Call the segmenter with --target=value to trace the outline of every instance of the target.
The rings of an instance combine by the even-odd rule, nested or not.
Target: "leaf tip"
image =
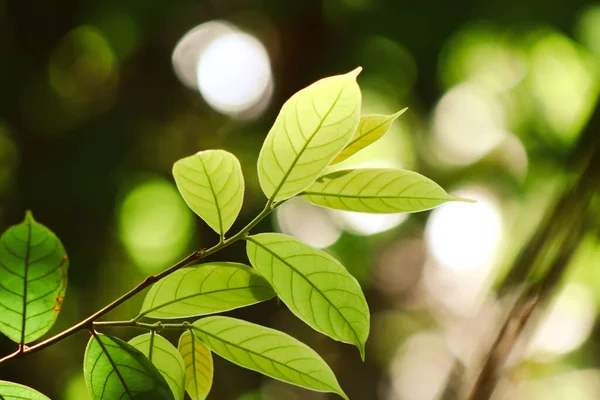
[[[364,364],[365,360],[365,345],[366,344],[362,343],[358,346],[357,345],[360,354],[361,360]]]
[[[25,215],[24,221],[27,222],[35,222],[35,220],[33,216],[33,214],[31,210],[26,210]]]
[[[357,79],[356,78],[361,72],[363,68],[360,66],[359,66],[350,72],[346,74],[346,76]]]
[[[404,108],[392,115],[392,119],[394,120],[396,119],[408,110],[408,107],[406,107]]]
[[[477,200],[467,198],[456,196],[452,196],[452,200],[457,201],[469,203],[477,203]]]

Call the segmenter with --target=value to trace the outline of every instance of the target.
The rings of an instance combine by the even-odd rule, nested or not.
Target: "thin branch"
[[[521,266],[529,271],[530,279],[533,271],[532,267],[546,245],[562,233],[559,250],[542,279],[538,281],[531,279],[529,285],[521,294],[510,311],[492,345],[469,396],[468,400],[489,400],[494,392],[507,359],[537,305],[547,298],[552,292],[566,268],[572,255],[575,251],[584,231],[583,226],[586,211],[593,195],[596,191],[598,178],[596,172],[600,162],[600,151],[595,147],[589,160],[577,181],[558,203],[563,205],[553,209],[546,218],[547,223],[543,224],[541,228],[542,233],[528,245],[517,259],[513,268]],[[549,221],[554,221],[556,225],[552,227]]]
[[[92,331],[96,320],[103,316],[134,296],[158,281],[164,278],[185,266],[208,256],[224,248],[246,236],[248,232],[270,213],[274,208],[272,203],[268,203],[265,207],[254,219],[238,232],[228,239],[221,239],[218,244],[208,249],[194,252],[175,264],[158,274],[149,276],[143,281],[135,287],[120,297],[98,311],[69,328],[47,339],[32,346],[25,346],[17,351],[6,356],[0,359],[0,364],[10,360],[22,357],[26,355],[43,349],[65,339],[78,332],[86,329]],[[174,324],[161,324],[165,328],[174,328]]]

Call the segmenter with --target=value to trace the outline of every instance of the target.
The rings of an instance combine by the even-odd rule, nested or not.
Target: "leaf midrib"
[[[323,292],[317,287],[316,287],[312,281],[306,278],[304,274],[300,273],[297,269],[279,255],[257,241],[251,237],[247,237],[246,240],[248,240],[259,246],[286,265],[305,280],[314,290],[322,296],[333,309],[337,312],[350,328],[353,334],[357,341],[356,345],[362,350],[363,345],[357,333],[354,329],[352,325],[347,319]]]
[[[198,379],[197,375],[196,354],[195,355],[196,349],[195,337],[192,332],[188,332],[190,333],[190,337],[192,350],[192,359],[193,373],[195,392],[196,397],[200,391],[199,386]]]
[[[28,305],[27,296],[28,277],[29,269],[29,262],[31,246],[31,237],[32,223],[31,218],[27,218],[27,232],[28,230],[26,249],[24,261],[23,289],[23,307],[22,320],[21,339],[20,343],[23,347],[25,343],[25,333],[27,317],[27,303]]]
[[[306,376],[317,381],[331,389],[335,393],[339,393],[338,389],[325,382],[306,373],[298,370],[280,361],[263,355],[257,352],[243,347],[224,339],[219,337],[216,335],[201,329],[194,325],[192,328],[201,332],[215,339],[231,346],[255,355],[268,360],[275,364],[275,363],[291,370],[301,375]]]
[[[201,155],[198,156],[204,172],[207,178],[212,195],[214,200],[218,218],[219,226],[219,233],[222,237],[224,234],[224,232],[221,212],[219,203],[213,185],[210,175],[209,175]]]
[[[301,193],[301,195],[307,195],[335,197],[345,198],[368,199],[396,199],[419,200],[444,200],[446,201],[453,200],[452,198],[424,197],[412,196],[392,195],[388,196],[388,195],[383,196],[375,195],[363,195],[343,194],[323,192],[306,191]]]
[[[325,114],[314,131],[306,141],[300,150],[296,155],[292,163],[288,169],[285,173],[280,182],[273,193],[269,199],[269,203],[273,203],[277,195],[287,180],[295,166],[303,154],[314,137],[319,131],[323,125],[325,121],[339,100],[343,91],[344,91],[347,85],[346,83],[340,90],[337,96],[327,112]],[[298,106],[295,102],[293,106]]]
[[[94,337],[98,342],[102,350],[106,356],[110,363],[113,369],[116,373],[127,394],[129,395],[130,399],[133,399],[133,396],[116,364],[109,353],[99,336],[95,335],[94,336]],[[105,383],[106,385],[106,380]]]

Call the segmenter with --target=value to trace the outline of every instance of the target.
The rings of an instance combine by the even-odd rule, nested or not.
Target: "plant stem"
[[[47,339],[32,346],[24,346],[17,351],[6,356],[0,359],[0,364],[13,359],[41,350],[58,342],[84,329],[93,330],[93,326],[112,326],[109,324],[103,324],[95,321],[123,303],[161,279],[166,277],[181,268],[191,263],[206,257],[226,247],[247,235],[249,231],[271,212],[275,207],[269,202],[261,212],[250,222],[238,232],[228,239],[222,239],[215,246],[199,251],[195,251],[180,261],[156,275],[149,276],[143,281],[135,287],[98,311],[67,329]],[[173,328],[178,324],[162,324],[162,328]],[[111,325],[114,326],[140,326],[138,325],[125,324],[127,325]],[[125,322],[129,323],[130,321],[110,321],[113,322]],[[138,321],[131,320],[138,324]]]
[[[550,210],[534,239],[525,248],[515,262],[513,269],[526,270],[529,278],[524,289],[510,310],[487,355],[467,400],[487,400],[491,398],[502,375],[503,369],[508,358],[536,307],[550,296],[565,271],[581,237],[585,232],[584,221],[589,204],[598,186],[597,170],[600,166],[600,148],[596,144],[591,150],[591,155],[584,169],[572,187],[557,204],[561,205]],[[544,248],[553,239],[561,239],[558,252],[541,278],[534,279],[532,267]]]

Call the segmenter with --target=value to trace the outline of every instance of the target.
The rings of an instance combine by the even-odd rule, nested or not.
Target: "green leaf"
[[[303,193],[305,199],[315,204],[326,207],[341,210],[372,213],[392,213],[421,211],[430,209],[449,201],[463,200],[450,195],[435,182],[415,172],[395,169],[385,169],[367,168],[335,171],[321,177]]]
[[[117,338],[100,334],[91,338],[86,349],[84,361],[84,375],[87,387],[94,400],[174,400],[173,395],[165,379],[151,362],[138,350],[129,344]]]
[[[176,400],[183,400],[185,392],[185,368],[183,359],[175,347],[166,338],[154,333],[148,333],[133,338],[128,343],[140,351],[147,357],[163,376],[168,384]]]
[[[48,397],[33,389],[26,386],[6,381],[0,381],[0,399],[9,400],[50,400]]]
[[[213,262],[190,268],[183,268],[168,276],[152,286],[143,303],[140,315],[156,319],[171,319],[192,317],[226,311],[268,300],[276,295],[265,279],[250,267],[242,264],[227,262]]]
[[[210,391],[212,384],[214,371],[212,355],[209,349],[194,335],[190,331],[186,331],[181,335],[178,346],[179,351],[184,360],[186,381],[186,390],[192,400],[204,400]]]
[[[226,359],[241,366],[289,383],[317,391],[337,393],[347,400],[347,397],[339,385],[333,372],[321,357],[312,349],[290,336],[279,331],[233,318],[218,316],[214,316],[195,321],[192,327],[194,334],[214,352]]]
[[[67,284],[68,257],[60,240],[46,227],[36,222],[30,212],[27,212],[24,222],[9,228],[0,238],[0,331],[14,341],[22,344],[31,342],[43,336],[53,326],[61,307]]]
[[[244,180],[239,160],[232,154],[223,150],[206,150],[182,159],[176,162],[173,167],[173,174],[178,188],[188,206],[214,230],[222,236],[230,229],[240,210],[243,202],[244,188]]]
[[[258,175],[262,190],[271,201],[284,200],[300,192],[313,182],[332,160],[344,147],[351,138],[358,124],[361,100],[361,94],[355,78],[361,71],[360,67],[349,73],[322,79],[293,95],[283,106],[273,126],[266,138],[258,158]]]
[[[360,150],[373,143],[385,135],[395,120],[407,110],[407,107],[402,110],[392,115],[370,115],[362,116],[357,129],[349,143],[334,159],[330,164],[331,165],[336,164],[348,158]]]
[[[247,237],[247,253],[251,263],[271,284],[281,299],[295,315],[319,332],[339,341],[356,345],[364,360],[364,346],[369,334],[370,319],[368,306],[359,284],[337,260],[325,252],[315,249],[294,238],[282,234],[266,233]]]

